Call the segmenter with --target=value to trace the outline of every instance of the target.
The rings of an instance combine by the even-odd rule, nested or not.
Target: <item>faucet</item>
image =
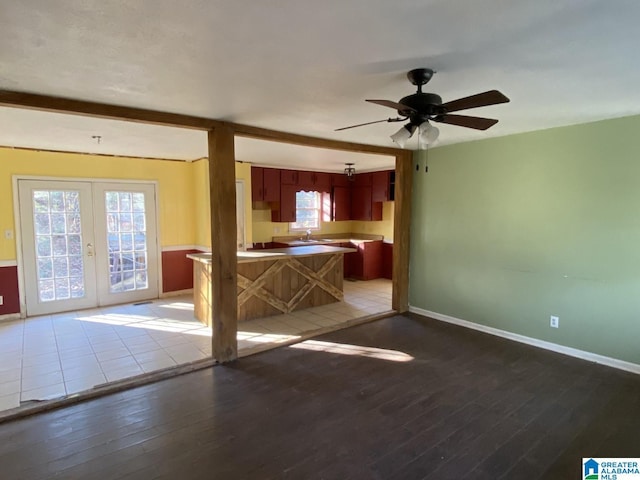
[[[309,241],[311,236],[311,229],[307,229],[306,232],[306,240]]]

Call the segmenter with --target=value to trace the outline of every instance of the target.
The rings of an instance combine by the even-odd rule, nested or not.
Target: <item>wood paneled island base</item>
[[[343,301],[343,253],[354,252],[355,249],[319,245],[246,252],[238,252],[237,283],[238,321],[248,320],[286,313],[311,307]],[[196,318],[206,325],[211,325],[211,254],[187,254],[194,262],[194,306]]]

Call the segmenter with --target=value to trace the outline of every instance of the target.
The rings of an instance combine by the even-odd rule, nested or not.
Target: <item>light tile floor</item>
[[[194,319],[191,295],[158,300],[140,305],[125,305],[29,318],[25,320],[0,323],[0,411],[31,402],[63,397],[102,384],[210,357],[211,353],[211,330]],[[240,323],[238,335],[239,356],[243,356],[268,347],[295,340],[313,332],[336,328],[354,319],[391,310],[391,281],[380,279],[366,282],[344,281],[345,301],[308,309],[290,314],[274,316]]]

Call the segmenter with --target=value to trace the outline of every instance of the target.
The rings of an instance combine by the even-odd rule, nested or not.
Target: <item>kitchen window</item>
[[[300,191],[296,193],[296,222],[291,222],[289,228],[291,231],[300,230],[316,230],[320,229],[320,222],[322,211],[321,195],[319,192],[311,191]]]

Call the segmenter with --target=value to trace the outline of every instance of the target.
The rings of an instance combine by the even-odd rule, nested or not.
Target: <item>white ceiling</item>
[[[500,119],[500,123],[485,132],[441,124],[440,145],[640,113],[640,72],[633,52],[640,43],[640,3],[636,0],[526,0],[324,0],[279,0],[268,2],[245,0],[136,0],[24,0],[3,2],[0,13],[0,88],[201,116],[301,134],[376,145],[393,146],[389,136],[400,126],[383,123],[335,133],[335,128],[394,116],[393,110],[364,102],[365,97],[396,100],[415,91],[404,75],[412,68],[431,67],[438,72],[426,88],[446,101],[496,88],[511,98],[511,103],[461,112]],[[107,153],[192,160],[206,155],[206,137],[200,132],[6,108],[0,110],[0,145]],[[238,159],[258,163],[335,171],[351,160],[364,170],[393,166],[390,158],[377,156],[359,157],[243,139],[236,142]],[[91,135],[102,135],[102,143],[97,146]]]

